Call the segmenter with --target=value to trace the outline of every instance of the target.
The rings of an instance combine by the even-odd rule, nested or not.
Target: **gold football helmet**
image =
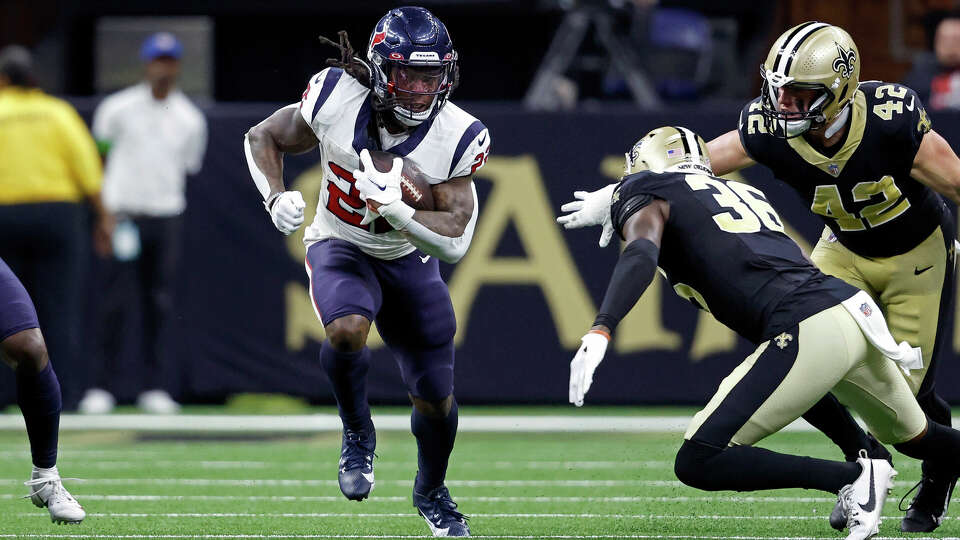
[[[830,124],[842,113],[851,101],[859,85],[860,63],[859,52],[850,35],[843,28],[816,21],[810,21],[787,30],[776,40],[761,68],[761,74],[764,80],[761,91],[762,111],[768,133],[787,138],[801,135],[811,129]],[[805,112],[795,113],[780,111],[778,106],[779,90],[785,87],[820,91]]]
[[[705,140],[688,128],[666,126],[652,130],[638,140],[626,155],[625,176],[646,170],[658,173],[678,171],[713,175]]]

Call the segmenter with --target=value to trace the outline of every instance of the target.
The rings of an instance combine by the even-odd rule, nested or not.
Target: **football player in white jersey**
[[[424,7],[393,8],[377,24],[370,39],[365,60],[355,57],[344,32],[340,34],[342,58],[311,78],[300,102],[281,109],[247,132],[244,143],[249,168],[275,226],[286,235],[302,225],[305,203],[300,192],[285,190],[282,176],[283,154],[306,152],[319,145],[324,173],[316,217],[305,233],[311,296],[327,337],[321,348],[321,363],[331,382],[344,426],[338,484],[347,499],[364,500],[374,485],[373,462],[376,439],[365,390],[370,354],[365,344],[372,320],[397,360],[413,406],[411,425],[418,444],[418,470],[413,491],[413,503],[436,536],[470,536],[466,521],[443,483],[457,428],[457,406],[453,393],[455,317],[447,289],[440,277],[437,259],[455,263],[464,255],[470,243],[478,215],[478,201],[471,175],[486,162],[491,137],[483,124],[448,100],[458,80],[457,54],[445,26]],[[399,163],[387,174],[376,171],[366,150],[382,149],[412,162],[431,178],[435,211],[415,210],[401,200]]]

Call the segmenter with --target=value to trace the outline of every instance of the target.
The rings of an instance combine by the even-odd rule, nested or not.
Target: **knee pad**
[[[704,490],[712,490],[709,472],[708,462],[724,450],[692,440],[685,440],[676,456],[674,469],[676,477],[683,483],[691,487]]]
[[[428,369],[423,372],[414,380],[408,382],[411,394],[423,400],[430,402],[438,402],[444,400],[453,393],[453,365],[447,366],[439,366]]]

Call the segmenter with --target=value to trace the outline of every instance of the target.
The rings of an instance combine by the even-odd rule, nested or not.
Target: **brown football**
[[[434,210],[435,206],[431,186],[427,176],[411,161],[401,157],[404,162],[401,177],[402,201],[417,210]],[[373,150],[369,152],[375,168],[382,173],[391,170],[393,159],[399,156],[383,151]],[[361,171],[363,166],[361,162]]]

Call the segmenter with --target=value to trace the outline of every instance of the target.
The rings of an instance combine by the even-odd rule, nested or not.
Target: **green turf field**
[[[62,476],[83,479],[65,484],[89,512],[85,522],[75,526],[53,526],[45,509],[36,508],[23,496],[30,465],[24,433],[3,430],[0,434],[0,538],[213,538],[236,537],[257,538],[406,537],[427,536],[428,529],[411,507],[410,496],[415,469],[416,446],[410,434],[396,431],[378,433],[377,485],[371,499],[360,503],[343,500],[335,481],[340,433],[247,439],[242,435],[138,435],[130,432],[62,433],[59,465]],[[834,501],[828,494],[797,489],[750,494],[702,492],[679,485],[672,472],[673,456],[680,443],[679,433],[461,433],[447,479],[450,491],[468,516],[475,537],[646,538],[680,537],[717,538],[842,538],[825,522]],[[885,509],[880,536],[900,536],[897,500],[919,477],[919,465],[899,454],[894,462],[901,475]],[[767,448],[833,458],[836,452],[819,433],[784,433],[764,442]],[[960,521],[948,520],[933,536],[960,537]]]

